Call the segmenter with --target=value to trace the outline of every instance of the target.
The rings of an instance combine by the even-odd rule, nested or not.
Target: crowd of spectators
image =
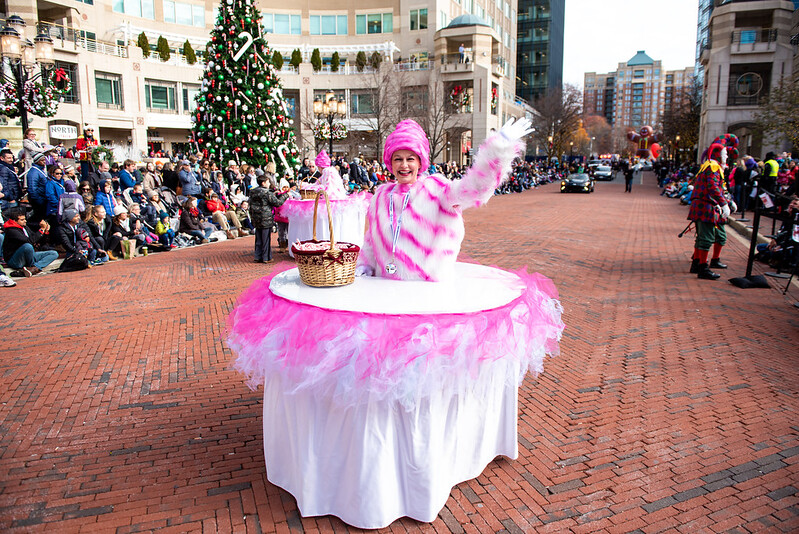
[[[6,275],[6,267],[13,278],[35,276],[61,256],[64,260],[58,269],[63,271],[83,269],[133,256],[256,234],[248,201],[249,194],[265,176],[270,188],[279,197],[300,199],[301,182],[314,182],[322,175],[311,158],[305,158],[296,175],[276,176],[274,162],[261,167],[230,160],[223,169],[216,162],[194,156],[138,162],[131,159],[79,166],[69,158],[71,149],[42,145],[35,141],[35,131],[26,136],[23,150],[16,154],[0,140],[0,226],[0,259],[3,269],[0,285],[11,285],[15,282]],[[338,154],[333,160],[349,193],[374,192],[376,187],[393,180],[381,162],[358,157],[350,159]],[[564,169],[543,164],[517,161],[510,179],[496,190],[496,194],[519,192],[555,180]],[[461,178],[465,168],[454,162],[431,164],[429,173],[440,173],[453,180]],[[273,223],[285,233],[288,221],[277,215]],[[282,247],[287,247],[285,240],[279,240]]]

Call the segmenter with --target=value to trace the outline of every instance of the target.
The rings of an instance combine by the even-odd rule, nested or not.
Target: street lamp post
[[[23,132],[23,137],[29,126],[28,114],[25,104],[25,92],[26,84],[41,80],[43,86],[47,86],[49,70],[54,66],[53,41],[45,26],[40,25],[33,44],[27,39],[23,39],[26,23],[22,18],[16,15],[6,18],[6,24],[0,31],[0,46],[3,68],[7,64],[12,75],[7,74],[7,70],[2,68],[2,80],[15,86],[18,97],[18,109]],[[38,65],[38,72],[33,72]]]
[[[595,138],[593,135],[590,139],[589,158],[589,159],[592,157],[593,153],[593,143],[595,139]]]
[[[346,115],[346,103],[344,98],[337,100],[335,94],[332,90],[328,90],[324,96],[324,100],[318,96],[314,99],[313,108],[314,114],[318,120],[327,121],[329,129],[329,154],[332,158],[333,152],[333,128],[334,122],[337,117],[344,118]]]
[[[679,148],[680,136],[676,134],[675,141],[675,167],[679,167]]]

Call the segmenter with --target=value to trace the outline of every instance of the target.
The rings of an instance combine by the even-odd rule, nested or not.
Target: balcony
[[[394,71],[397,72],[422,71],[430,70],[431,59],[398,62],[394,64]]]
[[[113,43],[101,41],[87,37],[85,32],[64,26],[52,23],[42,22],[41,25],[47,28],[57,50],[72,50],[76,51],[81,49],[96,53],[124,58],[128,57],[127,47]]]
[[[474,51],[467,51],[462,55],[458,53],[446,54],[441,57],[441,69],[442,73],[459,73],[474,72]]]
[[[760,28],[762,29],[742,30],[736,30],[732,32],[731,47],[731,54],[768,53],[775,52],[778,32],[776,28]]]

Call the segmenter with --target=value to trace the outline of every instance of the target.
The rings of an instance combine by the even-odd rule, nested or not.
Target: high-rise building
[[[342,120],[349,135],[333,143],[336,152],[377,157],[375,115],[380,103],[373,100],[377,73],[393,72],[392,79],[400,88],[393,103],[406,118],[431,109],[431,81],[436,80],[438,100],[446,103],[447,128],[438,159],[467,161],[471,146],[476,146],[508,117],[524,115],[525,107],[515,97],[516,0],[427,0],[413,5],[397,0],[365,4],[348,0],[332,5],[326,0],[312,0],[296,5],[277,0],[255,0],[259,5],[269,45],[286,59],[280,76],[300,147],[309,156],[319,144],[314,136],[313,101],[330,90],[345,101],[346,112]],[[31,125],[45,142],[63,141],[70,147],[86,122],[92,124],[102,141],[142,149],[191,150],[189,138],[195,96],[201,91],[200,81],[210,29],[216,24],[217,0],[5,0],[3,17],[17,14],[28,21],[27,38],[35,37],[35,21],[45,25],[55,41],[55,60],[73,79],[72,89],[55,116],[47,119],[30,116]],[[145,58],[136,41],[142,32],[154,47],[160,37],[167,39],[172,57],[163,62],[155,52]],[[357,68],[358,52],[383,59],[379,67]],[[20,127],[13,119],[0,126],[0,135],[18,140]],[[189,65],[181,51],[187,40],[199,56],[198,64]],[[319,50],[324,65],[316,71],[309,62],[314,48]],[[288,61],[294,49],[301,51],[302,63],[295,69]],[[336,51],[341,60],[336,70],[332,59]]]
[[[561,88],[563,79],[563,57],[565,10],[565,0],[519,0],[518,33],[518,45],[516,53],[516,95],[529,102],[553,88]]]
[[[585,115],[597,115],[605,117],[617,132],[625,132],[630,129],[637,130],[644,125],[656,125],[663,114],[678,102],[692,83],[693,66],[682,70],[664,71],[660,60],[654,60],[641,50],[636,53],[628,62],[619,63],[616,72],[601,74],[592,71],[584,74],[583,106]]]
[[[792,16],[795,9],[794,3],[788,0],[734,0],[716,3],[709,20],[709,39],[701,54],[700,59],[704,72],[703,95],[698,152],[701,153],[719,134],[730,133],[737,135],[740,141],[739,152],[761,157],[770,150],[781,150],[788,147],[778,140],[761,139],[754,127],[754,118],[761,101],[780,81],[791,78],[795,56],[791,40]]]
[[[698,0],[697,34],[694,72],[694,76],[699,83],[703,83],[703,77],[704,71],[700,59],[703,50],[708,46],[709,40],[709,31],[710,17],[714,7],[718,0]]]

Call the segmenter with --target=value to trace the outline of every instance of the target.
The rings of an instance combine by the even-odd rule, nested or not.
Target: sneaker
[[[21,271],[25,277],[31,277],[34,275],[33,270],[32,272],[33,267],[23,267]]]
[[[31,272],[31,275],[34,276],[39,274],[43,271],[37,267],[33,266],[31,266],[29,267],[24,268]]]
[[[11,279],[11,278],[4,274],[0,274],[0,287],[13,287],[17,285],[16,282]]]

